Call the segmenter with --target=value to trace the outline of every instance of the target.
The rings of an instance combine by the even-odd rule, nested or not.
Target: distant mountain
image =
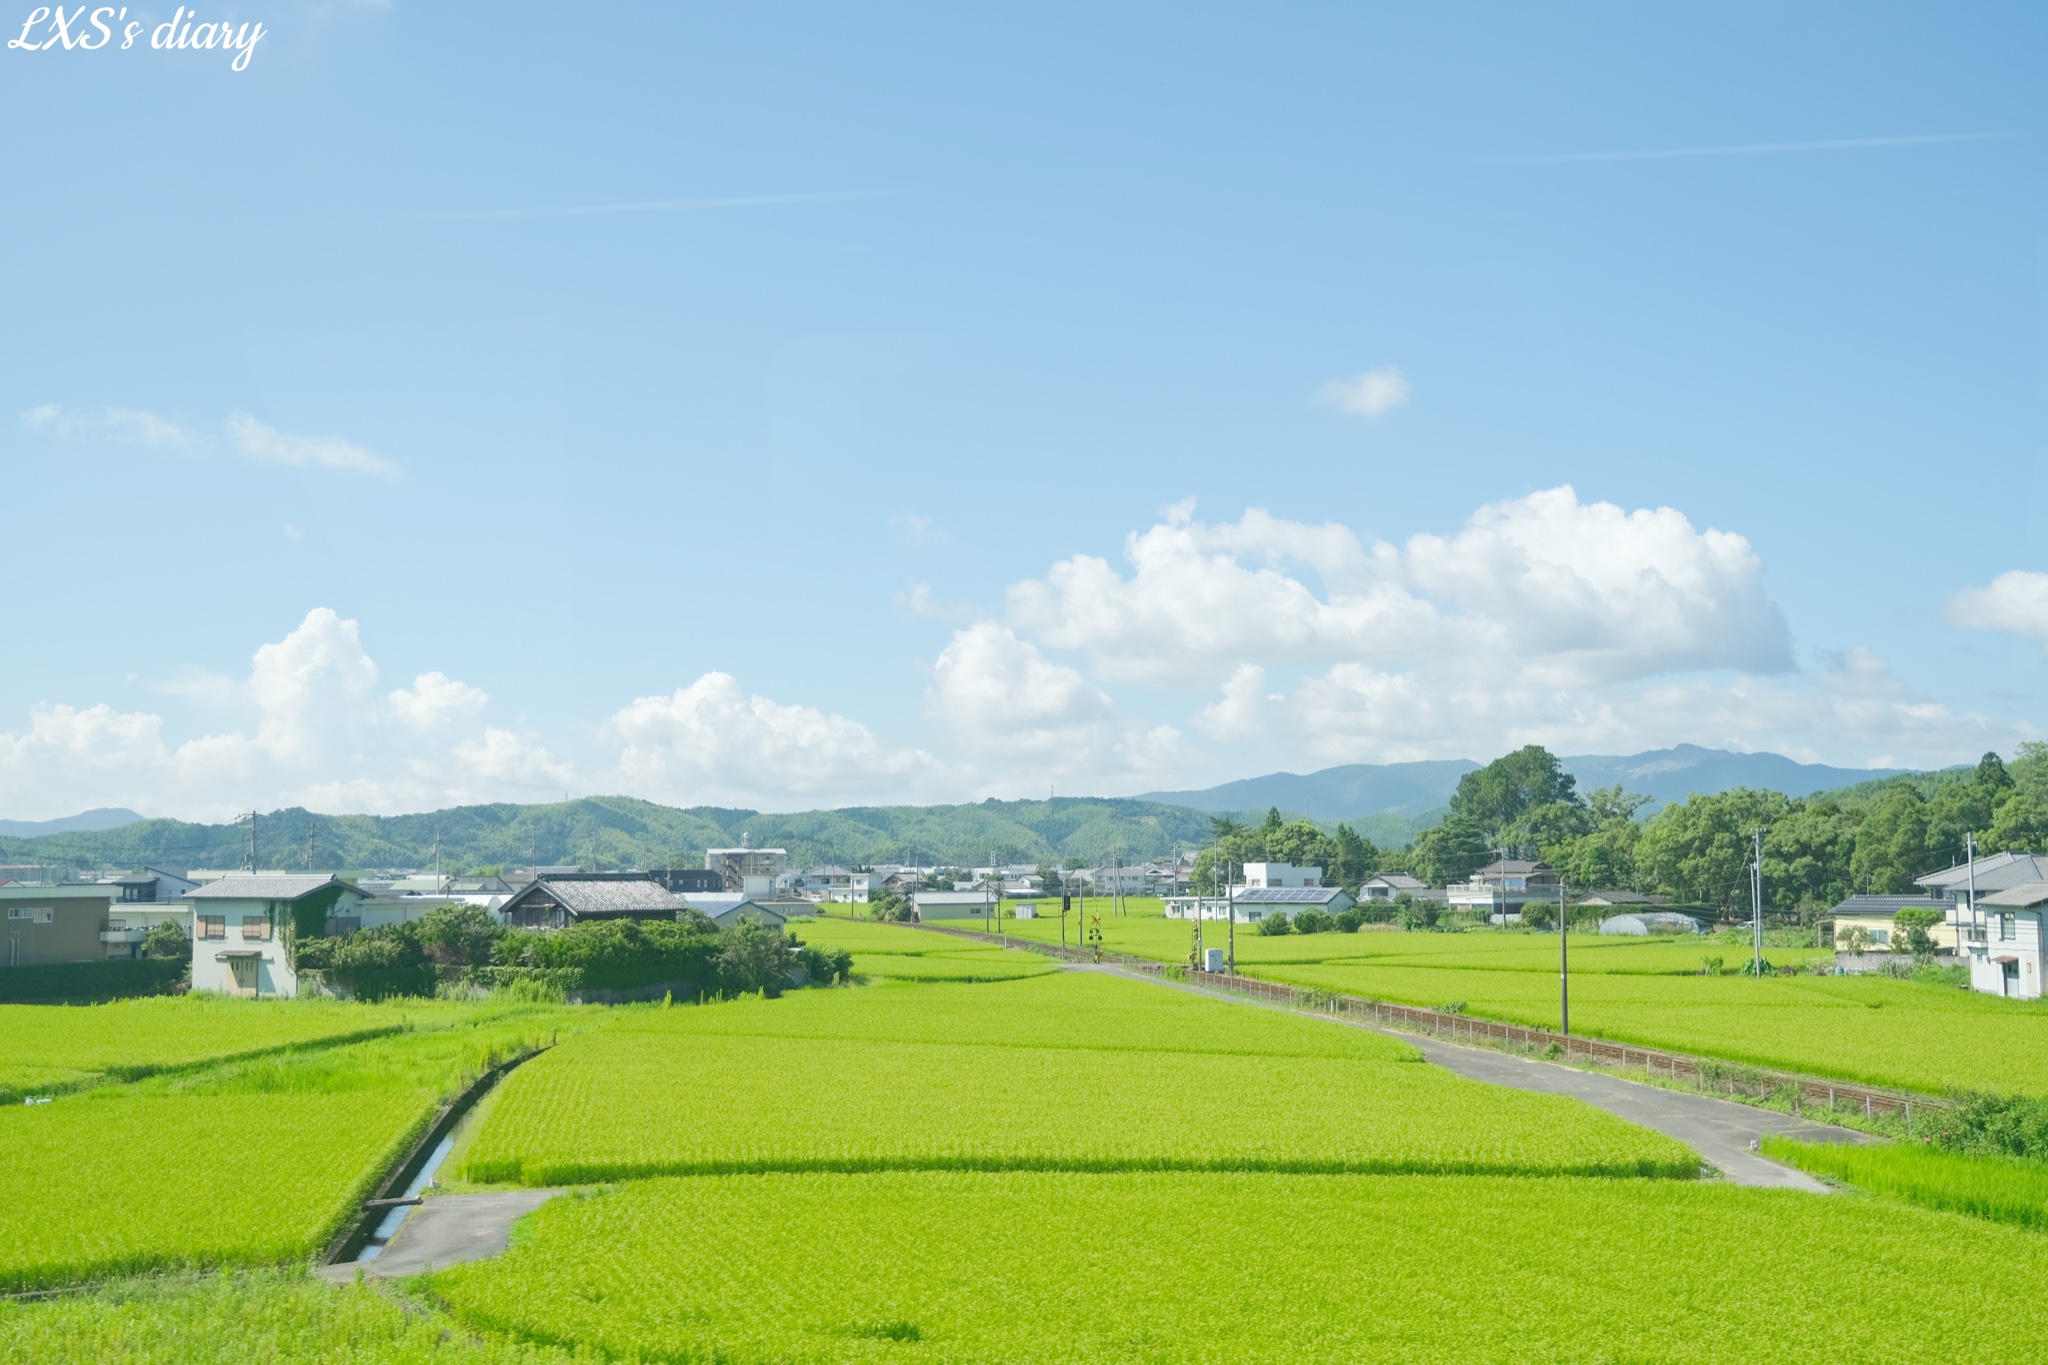
[[[42,821],[28,821],[0,819],[0,836],[26,837],[80,831],[104,831],[143,821],[144,817],[134,811],[123,808],[97,808],[72,816]]]
[[[933,807],[870,807],[777,814],[713,807],[678,809],[628,797],[600,797],[542,805],[493,804],[398,816],[322,815],[294,808],[264,814],[257,820],[258,862],[267,869],[364,870],[432,867],[438,838],[444,869],[572,864],[599,869],[700,866],[707,846],[737,846],[746,835],[755,847],[786,847],[797,864],[920,861],[957,865],[1071,859],[1090,864],[1121,852],[1126,861],[1145,861],[1196,846],[1209,836],[1208,817],[1194,810],[1131,799],[1070,798]],[[247,856],[247,827],[148,819],[110,829],[76,829],[25,838],[0,836],[0,862],[42,862],[91,869],[157,867],[238,868]]]
[[[1682,744],[1674,748],[1626,756],[1580,756],[1561,759],[1562,765],[1577,778],[1580,791],[1619,784],[1626,790],[1653,797],[1652,809],[1685,799],[1692,794],[1714,794],[1739,787],[1775,790],[1795,798],[1898,775],[1913,770],[1844,768],[1818,764],[1804,764],[1775,753],[1738,753]]]
[[[1223,813],[1253,812],[1272,807],[1322,820],[1386,821],[1391,816],[1415,825],[1435,822],[1429,818],[1449,801],[1462,774],[1482,766],[1468,759],[1377,765],[1342,765],[1303,775],[1280,773],[1236,781],[1203,790],[1147,793],[1136,799]],[[1796,797],[1899,774],[1901,769],[1852,769],[1801,763],[1774,753],[1740,753],[1685,745],[1628,756],[1577,756],[1561,758],[1562,766],[1577,778],[1580,792],[1613,785],[1653,798],[1648,812],[1696,793],[1713,794],[1738,787],[1769,788]]]

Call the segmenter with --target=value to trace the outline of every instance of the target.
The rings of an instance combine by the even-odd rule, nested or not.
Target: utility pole
[[[529,868],[530,880],[537,880],[537,833],[530,835],[530,864]]]
[[[1234,936],[1235,921],[1234,878],[1229,873],[1229,867],[1226,859],[1225,865],[1226,879],[1226,899],[1228,950],[1228,973],[1235,977]]]
[[[1971,916],[1971,955],[1973,962],[1975,957],[1974,944],[1984,940],[1979,932],[1982,928],[1978,907],[1978,899],[1974,873],[1975,854],[1974,849],[1974,834],[1966,834],[1966,848],[1968,888]],[[1958,937],[1960,947],[1962,936],[1959,925]]]
[[[1761,980],[1762,960],[1761,950],[1762,928],[1762,905],[1761,846],[1763,830],[1759,828],[1753,832],[1753,857],[1750,869],[1751,877],[1753,921],[1753,976]]]
[[[1561,1033],[1569,1039],[1568,942],[1568,890],[1566,880],[1560,876],[1559,885],[1560,978],[1560,1005]]]
[[[442,877],[442,860],[441,856],[442,844],[441,831],[437,829],[433,848],[435,865],[436,893],[446,890]]]
[[[245,870],[251,873],[258,871],[257,813],[253,808],[246,816],[248,823],[245,862]]]
[[[306,835],[306,845],[304,857],[305,867],[308,872],[312,871],[315,836],[313,828],[309,825]]]

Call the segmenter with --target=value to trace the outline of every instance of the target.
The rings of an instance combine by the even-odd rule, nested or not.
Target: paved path
[[[351,1283],[359,1269],[367,1279],[406,1276],[502,1254],[506,1250],[512,1223],[563,1191],[545,1189],[431,1197],[409,1213],[388,1245],[374,1260],[323,1266],[316,1272],[333,1283]]]
[[[1762,1156],[1750,1148],[1766,1134],[1780,1134],[1806,1141],[1860,1143],[1873,1140],[1864,1134],[1710,1096],[1673,1090],[1531,1058],[1333,1018],[1331,1022],[1388,1034],[1416,1046],[1429,1061],[1468,1078],[1519,1089],[1570,1096],[1686,1143],[1735,1184],[1825,1192],[1827,1187],[1803,1173]],[[1210,991],[1114,967],[1083,966],[1071,969],[1101,971],[1223,1000],[1297,1013],[1280,1003]]]

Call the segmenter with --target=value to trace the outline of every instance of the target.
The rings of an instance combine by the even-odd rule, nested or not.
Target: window
[[[245,941],[268,941],[271,937],[271,925],[267,916],[243,916],[241,922],[241,938]]]
[[[2008,913],[2000,913],[1999,918],[1999,938],[2003,941],[2012,941],[2015,937],[2015,915]]]
[[[1874,945],[1888,945],[1890,936],[1890,930],[1874,928],[1869,931],[1869,940]]]
[[[199,938],[203,940],[220,940],[226,938],[226,921],[224,916],[210,915],[198,916]]]

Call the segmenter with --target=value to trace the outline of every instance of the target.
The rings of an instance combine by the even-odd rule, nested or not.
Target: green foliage
[[[1999,1156],[1970,1155],[1918,1143],[1871,1145],[1799,1143],[1773,1134],[1764,1139],[1764,1152],[1808,1171],[1924,1207],[2033,1228],[2048,1227],[2048,1164]]]
[[[81,963],[45,964],[0,968],[0,1003],[30,1002],[83,1004],[168,993],[185,978],[190,968],[189,953],[184,959],[166,958],[120,959]]]
[[[1965,1095],[1955,1107],[1932,1112],[1922,1120],[1922,1132],[1944,1148],[1973,1155],[2028,1158],[2048,1166],[2048,1098],[1978,1092]]]
[[[1199,852],[1190,877],[1199,894],[1216,894],[1226,869],[1231,879],[1240,879],[1243,865],[1249,862],[1281,862],[1324,869],[1324,885],[1340,885],[1340,865],[1347,856],[1356,864],[1372,861],[1377,851],[1353,834],[1348,855],[1341,843],[1307,820],[1284,822],[1275,808],[1260,827],[1246,827],[1227,817],[1210,817],[1214,842]]]
[[[1295,925],[1287,915],[1277,911],[1266,914],[1256,925],[1256,934],[1263,937],[1274,937],[1290,935],[1295,932]]]
[[[1413,874],[1431,886],[1443,886],[1463,881],[1493,858],[1493,848],[1477,823],[1455,812],[1440,825],[1419,835],[1412,849]]]
[[[140,947],[140,955],[145,958],[178,961],[189,966],[192,952],[191,940],[177,923],[166,920],[154,925],[145,935]]]
[[[1575,807],[1582,803],[1575,792],[1576,779],[1563,770],[1557,758],[1540,745],[1528,745],[1462,776],[1450,803],[1450,816],[1469,822],[1489,845],[1510,842],[1509,829],[1537,808],[1556,806]]]
[[[1895,1365],[1963,1355],[1988,1362],[2034,1362],[2041,1348],[2030,1330],[1979,1331],[2048,1280],[2048,1242],[2034,1234],[1866,1200],[1819,1198],[1717,1183],[1244,1174],[1003,1172],[782,1175],[645,1182],[544,1205],[509,1255],[435,1274],[431,1289],[473,1335],[574,1344],[605,1360],[871,1362],[891,1360],[1298,1365],[1302,1362],[1726,1362],[1785,1365],[1829,1359]],[[1266,1272],[1219,1277],[1218,1267],[1270,1267]],[[1845,1295],[1882,1311],[1846,1311]],[[1758,1273],[1759,1261],[1797,1271]]]
[[[465,1158],[469,1179],[544,1184],[743,1171],[935,1169],[1277,1169],[1307,1171],[1511,1171],[1695,1176],[1698,1157],[1677,1143],[1567,1099],[1475,1084],[1421,1063],[1410,1046],[1385,1037],[1092,973],[1056,973],[1002,984],[798,993],[774,1002],[748,998],[686,1010],[625,1010],[518,1069],[503,1085]]]
[[[1293,918],[1294,931],[1301,934],[1317,934],[1335,931],[1338,927],[1337,917],[1315,907],[1309,907],[1297,913]]]

